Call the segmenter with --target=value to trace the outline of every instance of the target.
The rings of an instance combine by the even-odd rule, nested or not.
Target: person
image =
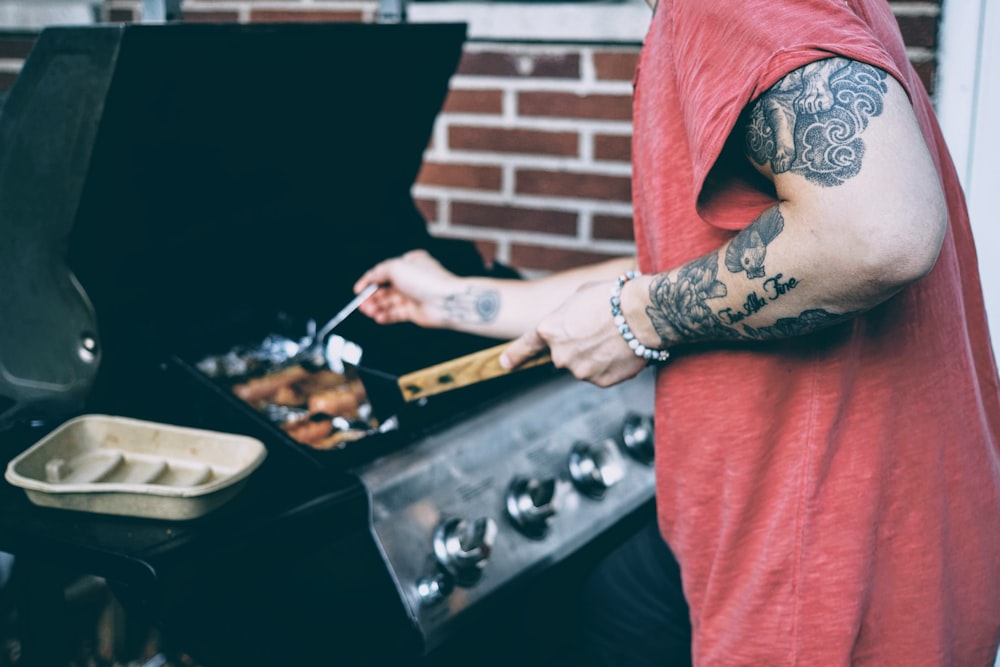
[[[677,611],[690,623],[689,653],[676,659],[700,665],[992,665],[1000,640],[1000,394],[963,195],[926,92],[907,57],[897,23],[885,0],[802,2],[789,0],[659,0],[637,64],[633,124],[633,203],[637,254],[522,282],[454,276],[421,250],[379,263],[355,285],[384,284],[362,309],[379,323],[409,322],[513,339],[502,358],[509,368],[547,348],[555,365],[602,387],[627,380],[655,359],[656,526],[666,545],[648,545],[620,571],[627,594],[606,597],[623,608],[602,610],[606,619],[641,612],[660,620],[612,624],[627,628],[596,641],[608,664],[675,664],[663,636],[682,636]],[[646,580],[679,577],[682,596]]]

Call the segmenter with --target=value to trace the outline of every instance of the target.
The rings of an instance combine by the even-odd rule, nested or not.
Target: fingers
[[[369,284],[391,284],[392,280],[392,269],[391,264],[398,260],[394,258],[379,263],[364,273],[356,282],[353,287],[354,294],[362,292]]]
[[[401,313],[402,299],[400,295],[393,287],[394,263],[400,261],[397,257],[382,262],[371,268],[360,277],[353,286],[353,290],[357,295],[370,285],[375,284],[384,286],[369,297],[359,308],[362,313],[381,324],[400,321],[404,317]]]
[[[367,286],[373,283],[385,286],[396,287],[403,287],[407,282],[427,276],[439,276],[446,273],[437,260],[424,250],[414,250],[397,257],[390,258],[378,263],[363,274],[356,282],[353,288],[355,293],[359,293]]]
[[[538,354],[543,352],[549,348],[546,342],[533,330],[514,340],[503,352],[499,358],[499,362],[502,367],[509,370],[515,368]]]
[[[395,323],[412,320],[414,316],[414,305],[412,301],[396,291],[389,289],[380,289],[361,305],[358,309],[364,314],[380,324]]]
[[[382,287],[359,307],[362,313],[381,324],[411,321],[422,326],[440,326],[439,322],[428,316],[427,303],[440,291],[441,287],[451,275],[425,250],[415,250],[398,257],[389,258],[377,264],[364,273],[354,284],[354,293],[359,293],[374,283]]]

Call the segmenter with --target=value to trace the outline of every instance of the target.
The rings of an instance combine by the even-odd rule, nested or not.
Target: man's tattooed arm
[[[666,273],[655,276],[649,287],[649,304],[646,313],[660,339],[660,346],[667,347],[685,341],[764,340],[807,334],[856,316],[856,312],[836,314],[821,308],[804,309],[796,315],[780,315],[775,319],[766,317],[772,305],[788,296],[803,284],[803,280],[780,272],[768,274],[764,262],[766,246],[783,228],[783,220],[779,208],[774,206],[734,238],[723,251],[713,252],[682,267],[674,275]],[[737,290],[719,278],[719,255],[725,255],[729,276],[720,276],[742,287],[736,307],[728,296]],[[774,323],[750,325],[745,321],[756,316],[754,322],[765,320]]]
[[[713,252],[680,268],[675,275],[661,274],[650,283],[649,294],[650,304],[645,311],[660,339],[660,346],[667,347],[680,341],[763,340],[804,334],[828,326],[854,314],[837,315],[820,308],[805,309],[797,315],[767,319],[775,324],[751,326],[745,320],[764,312],[755,322],[764,317],[769,306],[785,298],[804,283],[801,279],[778,272],[768,273],[765,263],[767,245],[783,231],[785,222],[778,206],[766,211],[753,223],[741,232],[721,251]],[[728,284],[719,277],[719,255],[724,256],[729,282],[741,285],[740,299],[734,307]]]
[[[902,90],[885,72],[864,63],[837,57],[815,62],[790,73],[748,107],[738,127],[746,156],[764,176],[773,179],[780,203],[767,210],[721,248],[672,271],[650,278],[646,314],[662,348],[683,342],[730,340],[767,340],[810,333],[848,319],[884,300],[921,274],[911,271],[901,278],[896,269],[913,250],[937,249],[911,232],[910,217],[888,224],[879,201],[885,194],[912,199],[921,187],[896,178],[894,151],[900,142],[886,138],[915,127],[908,104],[901,112]],[[936,184],[936,175],[926,170],[912,181],[929,176]],[[907,137],[923,143],[918,131]],[[863,172],[870,162],[877,166]],[[894,191],[902,183],[908,188]]]

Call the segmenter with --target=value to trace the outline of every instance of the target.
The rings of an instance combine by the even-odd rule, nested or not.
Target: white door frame
[[[1000,7],[995,0],[944,0],[942,8],[941,42],[935,100],[939,119],[966,193],[977,248],[987,310],[990,319],[994,351],[1000,355],[1000,169],[996,164],[996,156],[1000,154],[1000,132],[995,121],[1000,101]]]

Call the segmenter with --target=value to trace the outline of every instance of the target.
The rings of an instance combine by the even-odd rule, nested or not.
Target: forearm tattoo
[[[651,303],[645,311],[665,347],[681,341],[728,340],[767,340],[809,333],[853,316],[849,314],[839,315],[820,309],[809,309],[794,317],[779,318],[772,326],[753,327],[745,323],[745,319],[758,313],[802,284],[801,279],[778,272],[768,275],[764,263],[766,248],[784,229],[784,220],[778,207],[774,206],[734,237],[724,251],[726,269],[732,274],[745,273],[749,280],[760,280],[759,289],[751,290],[739,308],[719,305],[717,300],[729,296],[728,287],[719,278],[719,253],[713,252],[686,265],[678,271],[676,280],[671,281],[668,274],[663,274],[651,283],[649,294]]]
[[[860,137],[871,118],[880,115],[884,107],[884,97],[888,90],[885,72],[869,65],[842,58],[832,58],[813,63],[792,72],[761,96],[750,108],[745,137],[745,151],[759,165],[768,165],[774,174],[789,172],[799,174],[814,183],[827,187],[839,185],[859,173],[866,146]]]
[[[675,282],[671,282],[667,274],[663,274],[651,283],[649,293],[651,305],[647,307],[646,312],[663,345],[667,346],[681,340],[715,340],[733,338],[738,335],[735,330],[724,325],[718,315],[713,312],[710,301],[727,296],[726,284],[718,280],[718,254],[713,252],[682,267]]]
[[[744,325],[744,330],[747,337],[758,340],[769,340],[790,337],[809,333],[852,318],[856,316],[856,312],[837,314],[821,309],[811,309],[802,312],[797,317],[779,318],[774,325],[757,328]]]
[[[728,270],[733,273],[745,271],[748,279],[760,278],[765,275],[764,261],[766,254],[766,246],[781,233],[784,227],[784,219],[776,205],[769,209],[734,238],[726,249],[725,258],[725,263]]]
[[[493,321],[497,318],[500,306],[500,296],[497,290],[468,288],[463,292],[447,295],[443,305],[448,319],[454,322],[473,323],[485,324]]]

